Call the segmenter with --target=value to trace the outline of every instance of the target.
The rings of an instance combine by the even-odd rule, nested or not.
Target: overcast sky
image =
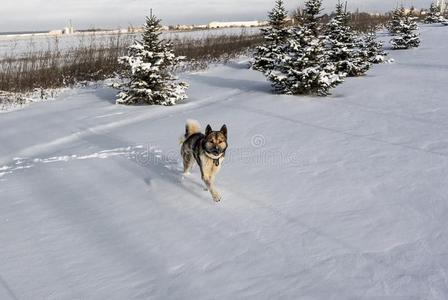
[[[110,28],[126,27],[130,24],[139,25],[144,21],[144,16],[148,14],[149,8],[152,7],[158,17],[163,19],[163,24],[204,24],[214,20],[229,21],[265,19],[266,13],[273,6],[274,0],[0,0],[0,32],[11,31],[22,31],[56,29],[63,28],[71,18],[76,29],[83,29],[95,27]],[[354,0],[349,0],[349,7],[352,11],[358,8],[363,11],[378,12],[387,11],[396,6],[397,0]],[[413,5],[418,8],[423,7],[428,7],[432,0],[398,0],[407,6]],[[285,0],[286,5],[290,10],[304,4],[304,0]],[[323,0],[326,11],[331,11],[337,0]]]

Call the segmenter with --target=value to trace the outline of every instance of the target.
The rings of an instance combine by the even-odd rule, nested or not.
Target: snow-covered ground
[[[422,30],[422,45],[419,49],[392,52],[397,63],[376,66],[365,77],[349,79],[326,98],[271,95],[269,85],[259,73],[247,69],[244,62],[217,67],[205,72],[182,76],[191,84],[189,101],[174,107],[126,107],[113,105],[115,91],[105,88],[97,89],[85,88],[52,102],[35,104],[22,110],[0,115],[0,122],[0,299],[382,299],[448,299],[448,293],[448,75],[446,57],[448,28],[425,26]],[[188,117],[217,128],[226,123],[229,129],[229,153],[216,182],[224,199],[217,205],[202,187],[197,168],[190,177],[181,180],[178,138]]]

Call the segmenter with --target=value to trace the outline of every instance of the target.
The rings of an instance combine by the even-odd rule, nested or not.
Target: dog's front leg
[[[207,187],[207,188],[210,192],[214,201],[217,202],[218,202],[221,200],[221,196],[215,188],[212,176],[203,175],[203,177],[202,178]]]

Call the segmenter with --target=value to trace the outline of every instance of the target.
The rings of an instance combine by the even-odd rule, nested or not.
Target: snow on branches
[[[377,64],[386,62],[386,58],[387,54],[383,49],[383,42],[378,41],[375,33],[368,33],[363,36],[361,43],[361,50],[362,54],[370,63]]]
[[[328,49],[329,59],[335,64],[337,71],[347,74],[347,76],[359,76],[364,74],[370,69],[370,64],[361,51],[362,43],[357,34],[353,31],[349,25],[349,21],[347,13],[344,11],[342,3],[339,2],[336,7],[336,15],[328,24],[325,32],[326,34],[326,45]]]
[[[435,23],[442,23],[446,21],[448,21],[442,16],[441,12],[440,7],[434,3],[432,3],[426,17],[424,21],[424,23],[430,24]]]
[[[345,74],[338,72],[331,61],[325,48],[324,37],[320,35],[320,27],[317,15],[321,10],[321,0],[308,0],[305,4],[305,21],[303,25],[298,25],[286,31],[286,36],[278,43],[275,56],[269,56],[272,58],[270,67],[262,70],[266,77],[270,80],[275,91],[282,94],[309,94],[326,95],[330,94],[330,90],[343,81]],[[269,24],[274,23],[273,14],[269,14],[270,20]]]
[[[128,55],[119,58],[119,62],[124,70],[120,75],[122,81],[118,86],[120,92],[117,96],[117,104],[127,104],[172,105],[188,97],[185,94],[188,84],[181,82],[176,82],[177,78],[171,73],[171,69],[184,59],[181,57],[176,57],[173,52],[171,44],[160,39],[161,20],[157,19],[151,12],[151,16],[146,19],[142,41],[137,41],[128,48]]]
[[[265,42],[263,45],[257,47],[254,56],[254,61],[252,65],[253,69],[263,72],[268,72],[274,69],[276,62],[282,54],[282,46],[289,36],[288,29],[286,25],[287,12],[284,6],[283,0],[277,0],[275,6],[271,12],[269,12],[269,18],[268,27],[261,29]]]
[[[418,26],[416,22],[416,18],[412,16],[412,13],[405,13],[404,7],[399,8],[401,9],[397,9],[395,13],[397,16],[396,24],[390,29],[392,33],[397,35],[390,41],[394,49],[407,49],[415,47],[419,47],[420,43],[419,33],[414,32],[419,30]]]

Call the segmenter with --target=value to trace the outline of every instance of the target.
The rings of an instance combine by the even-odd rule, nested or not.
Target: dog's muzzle
[[[213,148],[210,152],[214,155],[220,155],[220,150],[217,148]]]

